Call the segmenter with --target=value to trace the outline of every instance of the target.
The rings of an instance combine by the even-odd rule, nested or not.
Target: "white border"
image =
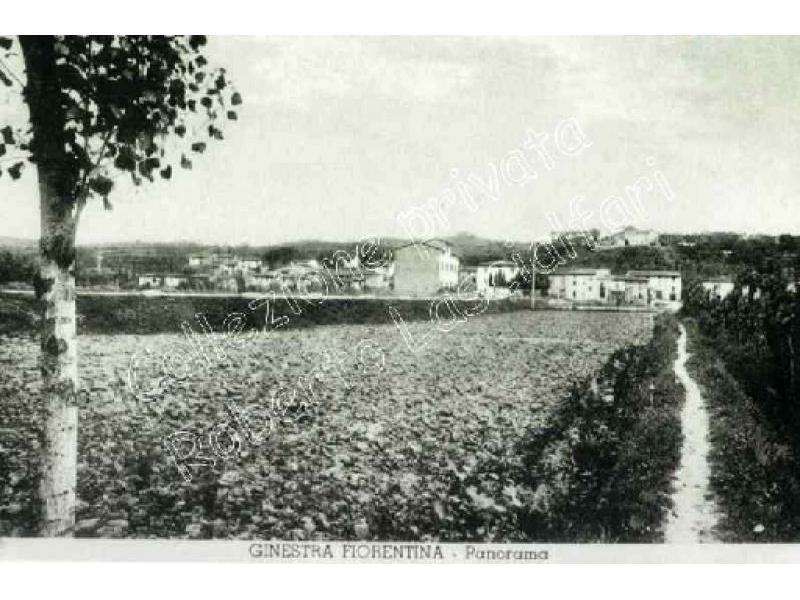
[[[312,2],[283,1],[274,3],[144,0],[128,3],[59,1],[3,3],[0,28],[8,33],[84,33],[124,29],[128,31],[194,31],[215,34],[479,34],[508,35],[543,34],[786,34],[798,31],[792,3],[761,0],[757,3],[676,1],[662,4],[639,1],[566,1],[543,3],[482,2],[464,1],[435,5],[429,0],[406,0],[392,3],[344,0]],[[50,597],[142,598],[138,583],[151,583],[155,597],[262,598],[292,596],[392,598],[433,597],[555,597],[674,598],[677,593],[692,597],[763,597],[774,591],[794,590],[796,569],[682,566],[666,568],[581,567],[580,573],[555,566],[538,569],[487,565],[370,567],[333,565],[302,567],[267,565],[164,564],[147,566],[143,575],[141,565],[70,563],[31,564],[3,562],[0,566],[1,595],[7,598],[38,596],[43,586]],[[740,545],[732,550],[747,560],[764,558],[773,551],[781,553],[788,547],[765,548]],[[605,548],[593,547],[590,554],[603,558]],[[608,548],[607,560],[618,552]]]
[[[592,600],[596,598],[663,600],[677,598],[761,598],[790,593],[796,584],[796,568],[764,565],[755,574],[738,566],[716,565],[712,566],[686,565],[675,567],[652,566],[628,567],[597,565],[576,568],[557,565],[537,570],[494,565],[477,568],[466,565],[430,566],[403,566],[371,565],[367,567],[332,565],[316,566],[312,570],[302,565],[286,565],[281,568],[255,568],[245,565],[109,564],[61,563],[44,565],[32,563],[17,564],[12,572],[6,563],[0,570],[5,598],[41,597],[116,600],[141,599],[147,593],[154,598],[266,599],[337,598],[378,600],[400,598],[404,600],[436,598],[448,599],[473,598],[496,599],[527,598]]]
[[[696,0],[676,0],[656,3],[637,0],[560,0],[556,2],[516,2],[511,0],[440,2],[429,0],[404,0],[400,2],[378,2],[374,0],[299,0],[271,2],[195,0],[191,2],[144,0],[123,4],[110,4],[105,0],[73,0],[69,2],[41,1],[4,3],[0,28],[8,33],[35,33],[52,32],[80,34],[124,29],[128,32],[193,32],[215,34],[323,35],[327,34],[524,35],[608,34],[612,35],[723,34],[789,34],[798,32],[794,3],[774,0],[747,3],[738,1],[701,3]]]

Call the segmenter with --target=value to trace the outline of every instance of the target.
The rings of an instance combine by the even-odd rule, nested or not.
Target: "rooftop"
[[[449,250],[454,256],[458,256],[452,249],[452,245],[444,239],[433,238],[432,239],[420,241],[411,242],[392,248],[392,252],[399,250],[421,245],[443,252]]]
[[[551,275],[573,275],[596,276],[596,275],[609,273],[609,269],[605,268],[596,269],[592,268],[574,268],[570,269],[557,270]]]
[[[681,275],[680,271],[666,270],[633,270],[629,271],[625,274],[629,276],[640,277],[680,277]]]
[[[488,266],[509,267],[514,267],[518,265],[515,262],[506,260],[500,260],[496,261],[486,261],[482,262],[477,266]]]

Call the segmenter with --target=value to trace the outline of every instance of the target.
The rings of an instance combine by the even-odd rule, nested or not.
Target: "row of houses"
[[[666,306],[680,302],[682,293],[682,280],[679,271],[661,270],[632,270],[622,275],[612,275],[610,269],[600,268],[582,268],[580,269],[563,269],[549,275],[549,285],[548,296],[555,299],[569,301],[573,303],[592,304],[654,306]]]
[[[520,265],[511,261],[486,262],[475,266],[464,266],[450,244],[443,240],[430,240],[393,248],[391,259],[381,266],[366,268],[357,257],[340,251],[324,264],[317,260],[295,261],[271,270],[261,259],[232,256],[199,255],[190,257],[188,274],[144,274],[139,276],[139,287],[174,289],[185,287],[196,289],[214,289],[233,292],[289,290],[304,293],[384,292],[400,296],[429,297],[456,289],[464,280],[472,282],[478,293],[486,297],[501,298],[510,295],[509,284],[521,273]],[[551,299],[575,304],[628,305],[652,307],[668,306],[680,303],[682,296],[682,280],[680,272],[669,270],[631,270],[623,274],[612,274],[609,268],[565,268],[548,275],[549,287],[547,294]],[[723,298],[733,290],[733,282],[725,277],[703,282],[703,287],[710,296]]]
[[[735,290],[735,284],[732,278],[723,276],[707,280],[700,282],[707,298],[711,299],[722,300],[729,296]],[[762,294],[762,288],[756,287],[751,292],[750,285],[743,285],[740,292],[742,297],[757,299],[761,298]],[[789,281],[786,285],[786,292],[795,293],[800,287],[800,278],[794,281]]]
[[[295,291],[299,293],[326,292],[350,292],[391,288],[394,271],[394,264],[372,268],[364,268],[357,258],[350,257],[347,253],[336,254],[333,260],[324,265],[317,260],[292,261],[273,270],[261,259],[232,256],[220,256],[215,254],[190,256],[185,273],[143,273],[138,275],[138,287],[142,289],[205,289],[230,292],[255,291]]]

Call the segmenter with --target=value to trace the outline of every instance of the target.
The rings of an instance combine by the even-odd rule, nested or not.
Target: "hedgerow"
[[[267,328],[272,329],[290,328],[295,329],[325,325],[353,323],[371,325],[393,323],[388,308],[394,306],[404,321],[431,320],[431,299],[359,298],[290,298],[267,295],[259,299],[237,296],[204,297],[191,295],[150,297],[133,295],[125,296],[79,295],[77,301],[78,334],[132,334],[181,333],[181,323],[187,323],[197,330],[199,326],[195,315],[203,315],[212,331],[226,332],[226,318],[235,315],[243,315],[243,330]],[[35,329],[39,309],[36,301],[29,297],[0,295],[0,333],[31,331]],[[482,314],[491,314],[530,309],[529,300],[501,300],[488,302]],[[457,308],[465,308],[473,314],[480,311],[479,301],[469,298],[462,300],[454,295],[452,301]],[[440,319],[450,318],[447,308],[439,310]]]
[[[524,458],[523,480],[534,492],[535,504],[519,512],[520,525],[531,539],[562,542],[642,542],[661,541],[664,516],[670,506],[671,476],[679,464],[682,438],[679,413],[684,397],[682,387],[676,382],[672,371],[678,328],[673,316],[663,315],[656,320],[652,340],[644,345],[632,345],[615,352],[595,379],[576,385],[542,429],[530,432],[518,447]]]
[[[757,398],[750,395],[744,384],[731,374],[719,352],[716,340],[703,335],[694,321],[687,320],[691,354],[687,367],[702,388],[710,412],[711,470],[711,487],[720,506],[721,519],[717,528],[724,542],[780,542],[797,541],[800,537],[800,473],[798,469],[797,448],[792,444],[793,436],[787,436],[782,426],[776,424],[772,414]]]

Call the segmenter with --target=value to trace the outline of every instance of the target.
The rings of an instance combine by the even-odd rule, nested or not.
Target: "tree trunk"
[[[46,287],[43,296],[43,316],[41,368],[43,379],[43,428],[40,497],[42,504],[42,536],[56,536],[71,533],[75,522],[77,463],[77,409],[75,400],[78,387],[75,286],[72,263],[64,269],[52,257],[42,256],[40,276]],[[40,171],[40,182],[42,239],[52,238],[65,228],[72,229],[71,223],[65,222],[60,214],[53,215],[48,208],[50,201],[46,175]]]
[[[31,149],[38,171],[41,223],[41,266],[36,282],[37,295],[43,304],[40,366],[43,379],[42,394],[39,407],[42,428],[40,435],[42,450],[39,485],[41,512],[40,532],[45,536],[70,535],[74,527],[77,471],[77,392],[78,388],[76,326],[75,283],[74,276],[76,211],[69,165],[61,135],[66,121],[55,69],[55,39],[51,36],[20,36],[28,80],[24,93],[30,112],[32,131]]]

